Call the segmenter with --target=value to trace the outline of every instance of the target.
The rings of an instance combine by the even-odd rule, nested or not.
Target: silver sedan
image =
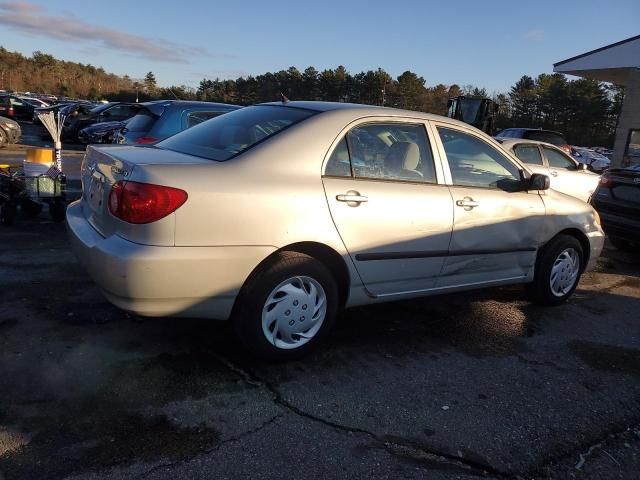
[[[340,308],[491,286],[526,283],[536,302],[558,304],[571,296],[583,271],[595,263],[605,239],[596,212],[588,204],[548,189],[549,177],[534,173],[491,138],[466,124],[439,116],[371,106],[314,102],[290,102],[255,105],[212,119],[150,147],[89,147],[82,167],[83,197],[66,210],[70,236],[76,253],[109,300],[121,308],[146,316],[183,316],[230,320],[244,345],[255,354],[270,358],[288,358],[308,352],[326,336]]]

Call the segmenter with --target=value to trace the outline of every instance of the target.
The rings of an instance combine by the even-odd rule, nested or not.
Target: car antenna
[[[290,101],[288,97],[287,97],[281,92],[280,91],[281,101],[284,105]]]

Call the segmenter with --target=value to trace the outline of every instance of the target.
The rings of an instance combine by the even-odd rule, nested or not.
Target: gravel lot
[[[596,272],[587,273],[570,303],[554,308],[541,308],[528,303],[521,288],[504,288],[354,309],[341,314],[337,328],[322,352],[291,364],[262,364],[244,357],[224,324],[197,320],[145,319],[126,314],[106,302],[69,251],[64,226],[46,221],[20,221],[0,234],[0,478],[13,479],[350,478],[484,478],[633,479],[640,473],[640,258],[607,248]]]

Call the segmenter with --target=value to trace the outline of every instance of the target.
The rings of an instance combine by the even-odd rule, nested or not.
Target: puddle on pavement
[[[629,374],[640,378],[640,350],[583,341],[575,341],[569,343],[569,347],[572,352],[593,369],[619,373]]]

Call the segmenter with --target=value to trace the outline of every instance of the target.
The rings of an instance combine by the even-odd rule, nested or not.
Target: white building
[[[625,87],[625,97],[616,132],[612,165],[617,166],[640,163],[640,35],[633,37],[562,61],[554,64],[554,72],[566,74],[608,82]]]

